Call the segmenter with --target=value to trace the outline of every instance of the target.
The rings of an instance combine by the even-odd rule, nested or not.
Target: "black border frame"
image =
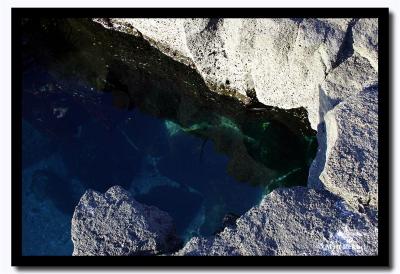
[[[390,262],[389,229],[389,181],[389,135],[389,94],[389,8],[383,8],[217,8],[51,8],[12,8],[12,127],[12,236],[12,266],[147,266],[151,267],[170,266],[223,266],[227,267],[238,266],[340,266],[389,266]],[[339,18],[351,17],[364,18],[379,18],[379,66],[378,70],[379,80],[379,140],[378,157],[379,203],[378,207],[379,213],[378,256],[337,256],[325,257],[309,256],[305,257],[285,256],[266,257],[262,256],[232,257],[221,257],[209,256],[187,257],[158,256],[142,257],[137,261],[132,257],[84,257],[62,256],[22,256],[22,210],[21,171],[22,149],[21,142],[22,124],[21,113],[22,109],[21,50],[19,41],[20,33],[19,20],[23,17],[160,17],[164,18],[183,17],[217,17],[236,18],[250,17],[255,18],[270,17]]]

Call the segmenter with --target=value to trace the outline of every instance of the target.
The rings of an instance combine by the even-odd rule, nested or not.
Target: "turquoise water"
[[[85,191],[90,188],[102,192],[115,185],[119,185],[130,191],[138,201],[166,210],[175,220],[177,232],[184,242],[194,235],[212,236],[226,225],[222,220],[227,216],[239,216],[258,203],[264,195],[279,186],[306,185],[309,166],[315,155],[316,147],[315,134],[304,120],[307,114],[302,110],[285,111],[257,104],[257,108],[247,106],[227,94],[219,95],[210,91],[195,72],[171,60],[139,41],[112,33],[112,40],[104,37],[104,31],[91,24],[72,20],[68,36],[74,36],[72,46],[52,40],[65,38],[58,28],[57,37],[47,35],[48,28],[29,29],[25,43],[23,86],[22,140],[23,144],[23,254],[28,255],[71,255],[70,224],[74,208]],[[122,53],[92,48],[93,42],[86,39],[94,39],[103,45],[113,41],[112,50],[123,49]],[[126,51],[124,42],[130,49],[135,42],[141,51]],[[93,32],[91,36],[78,34],[85,28]],[[106,60],[94,68],[90,60]]]

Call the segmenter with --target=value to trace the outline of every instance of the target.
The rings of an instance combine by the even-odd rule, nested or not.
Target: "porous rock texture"
[[[147,206],[139,203],[131,197],[130,193],[118,186],[113,186],[104,195],[92,190],[88,190],[81,198],[79,203],[76,208],[72,220],[72,227],[71,232],[74,245],[73,256],[93,256],[116,255],[122,256],[135,255],[154,255],[166,252],[176,247],[179,243],[175,234],[175,230],[172,219],[167,213],[152,206]]]
[[[327,75],[355,52],[366,59],[376,71],[377,67],[377,19],[288,19],[261,19],[224,19],[220,18],[202,19],[123,19],[107,19],[107,24],[101,19],[94,19],[107,27],[142,36],[166,54],[195,67],[211,89],[216,91],[220,88],[227,87],[245,95],[251,90],[255,90],[258,100],[264,104],[285,108],[305,107],[308,111],[311,124],[315,129],[321,120],[319,116],[319,97],[318,86],[323,83]]]
[[[378,73],[378,19],[300,19],[223,19],[219,18],[203,19],[93,19],[107,28],[141,36],[167,55],[190,66],[195,67],[211,90],[220,92],[227,88],[245,96],[255,92],[257,99],[264,104],[285,108],[303,107],[307,109],[310,123],[317,132],[319,147],[316,157],[310,169],[308,188],[278,189],[266,196],[259,205],[251,209],[236,221],[236,228],[229,227],[214,237],[206,238],[193,237],[177,255],[377,255],[377,225],[378,190],[377,183]]]
[[[192,238],[176,255],[374,255],[375,237],[377,237],[377,229],[366,217],[351,211],[342,200],[324,191],[319,191],[303,187],[297,187],[289,189],[281,189],[274,191],[263,200],[260,205],[251,209],[236,221],[236,228],[226,228],[214,238]]]

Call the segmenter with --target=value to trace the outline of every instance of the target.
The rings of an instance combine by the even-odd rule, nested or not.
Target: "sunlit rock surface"
[[[188,255],[192,256],[199,255],[374,255],[377,248],[377,227],[364,216],[351,211],[342,200],[326,191],[318,191],[302,187],[297,187],[289,189],[279,189],[266,196],[260,204],[250,210],[236,221],[236,228],[226,228],[214,238],[193,238],[175,255]]]
[[[182,57],[197,69],[211,89],[217,91],[226,87],[245,95],[254,90],[261,103],[284,108],[305,107],[309,113],[309,119],[314,129],[321,121],[319,115],[319,97],[318,86],[324,82],[327,75],[354,53],[355,51],[369,62],[373,68],[377,71],[377,19],[302,19],[298,18],[290,19],[189,19],[108,19],[106,24],[103,19],[94,19],[106,27],[142,36],[163,52],[173,58],[181,61]]]
[[[153,206],[147,206],[139,203],[131,197],[130,193],[118,186],[111,188],[104,194],[89,190],[83,195],[75,210],[72,220],[72,240],[74,244],[74,248],[73,255],[78,256],[103,255],[125,256],[130,255],[154,255],[172,250],[179,244],[175,234],[175,229],[171,217],[166,213]]]
[[[356,209],[363,213],[366,209],[372,207],[376,212],[378,204],[378,92],[377,87],[371,87],[364,90],[359,94],[349,98],[345,101],[340,103],[325,115],[327,150],[324,169],[319,177],[325,188],[342,197]],[[316,162],[324,160],[317,157]]]

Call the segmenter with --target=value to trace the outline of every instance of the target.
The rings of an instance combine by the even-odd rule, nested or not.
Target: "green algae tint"
[[[184,241],[195,235],[209,236],[221,231],[224,226],[234,226],[236,218],[260,202],[263,196],[278,187],[306,185],[309,168],[317,149],[317,141],[303,108],[284,110],[264,105],[254,100],[233,97],[229,92],[212,93],[196,71],[162,54],[141,38],[105,29],[98,24],[85,19],[28,19],[23,22],[24,82],[23,110],[25,145],[23,158],[29,159],[24,168],[23,191],[27,193],[23,206],[27,216],[33,216],[30,212],[36,212],[35,220],[46,219],[45,214],[59,215],[60,233],[70,233],[68,222],[80,197],[88,187],[103,192],[113,185],[120,185],[131,192],[138,201],[155,206],[168,212],[174,219],[178,233]],[[24,246],[36,246],[34,240],[47,232],[27,217],[23,222],[25,239]],[[40,207],[46,199],[54,204],[42,212]],[[47,140],[45,145],[35,146],[40,140]],[[37,142],[26,141],[37,136]],[[31,169],[40,163],[40,170]],[[32,175],[36,183],[32,185]]]

